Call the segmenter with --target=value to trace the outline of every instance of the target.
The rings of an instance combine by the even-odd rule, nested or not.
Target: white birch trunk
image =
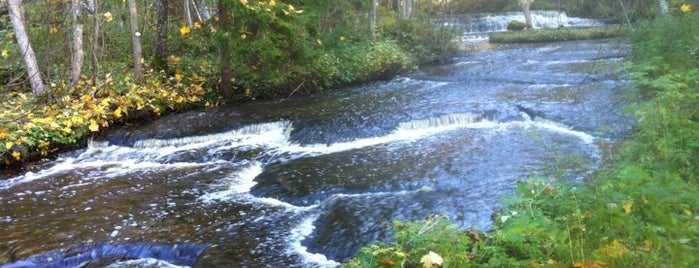
[[[79,18],[80,14],[81,4],[79,0],[72,0],[71,5],[73,20],[73,35],[72,48],[71,69],[70,82],[69,87],[71,88],[75,86],[79,82],[83,64],[84,60],[83,41],[82,42],[83,30],[83,25],[79,22]]]
[[[136,82],[139,83],[143,80],[142,59],[141,34],[139,30],[138,23],[138,14],[136,2],[135,0],[128,0],[129,7],[130,21],[131,25],[132,39],[134,62],[134,77]]]
[[[29,40],[24,23],[24,20],[21,8],[22,0],[9,0],[8,5],[10,17],[15,33],[16,38],[25,62],[30,83],[33,92],[36,97],[44,92],[44,86],[37,63],[35,54]]]
[[[183,6],[184,8],[184,16],[187,23],[189,27],[193,27],[193,21],[191,13],[190,4],[190,0],[184,0]]]
[[[525,23],[527,26],[527,28],[531,29],[533,28],[533,24],[531,16],[530,7],[533,0],[519,0],[520,5],[522,8],[523,14],[525,18]]]
[[[372,39],[373,41],[375,37],[376,24],[377,22],[377,0],[371,0],[372,4],[370,18],[370,32]]]
[[[669,14],[669,6],[667,0],[657,0],[659,17],[663,17]]]

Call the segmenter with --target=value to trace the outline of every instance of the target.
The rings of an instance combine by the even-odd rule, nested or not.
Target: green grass
[[[571,28],[549,29],[532,29],[521,31],[514,31],[491,33],[489,41],[492,43],[532,43],[553,42],[610,38],[627,36],[629,32],[627,28],[622,26],[609,26],[611,27],[587,28]]]

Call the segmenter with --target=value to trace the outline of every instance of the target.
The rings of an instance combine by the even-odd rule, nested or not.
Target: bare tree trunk
[[[134,78],[137,83],[141,83],[143,78],[142,63],[141,33],[139,32],[138,21],[138,14],[136,2],[135,0],[128,0],[129,7],[130,21],[131,26],[132,38],[133,49],[134,63]]]
[[[83,42],[82,36],[83,34],[83,26],[79,20],[81,5],[80,0],[72,0],[71,5],[73,21],[73,31],[71,67],[71,71],[69,88],[76,86],[80,79],[84,59]]]
[[[665,17],[668,13],[669,15],[669,6],[667,0],[658,0],[657,3],[658,9],[658,13],[659,17]]]
[[[371,33],[372,40],[375,40],[375,34],[377,19],[377,0],[372,0],[372,4],[370,18],[370,35]]]
[[[156,68],[165,69],[168,55],[167,48],[167,38],[169,25],[168,24],[168,0],[156,0],[157,18],[157,31],[155,51],[155,62]]]
[[[207,21],[212,17],[210,8],[209,7],[206,2],[207,1],[201,0],[199,0],[197,1],[198,5],[197,4],[199,12],[202,21]]]
[[[527,28],[532,29],[533,27],[533,23],[532,21],[530,7],[533,0],[519,0],[519,3],[522,8],[523,13],[525,18],[525,23],[527,26]]]
[[[99,60],[98,53],[99,43],[98,45],[99,37],[99,13],[98,15],[99,9],[98,0],[93,0],[89,2],[93,17],[93,31],[91,51],[92,55],[92,83],[96,91],[98,86],[99,66]]]
[[[193,21],[191,13],[190,4],[191,0],[184,0],[183,6],[184,8],[184,16],[188,26],[191,27],[193,26]]]
[[[18,44],[23,55],[26,66],[31,87],[35,96],[42,94],[44,90],[44,87],[39,68],[37,63],[35,54],[29,40],[24,23],[24,20],[21,8],[21,0],[9,0],[8,5],[10,17]]]
[[[406,19],[410,19],[414,5],[414,0],[404,0],[405,5],[404,10],[404,18]]]

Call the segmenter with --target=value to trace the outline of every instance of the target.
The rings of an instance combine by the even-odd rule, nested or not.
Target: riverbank
[[[390,78],[398,73],[412,70],[421,64],[450,58],[456,50],[452,41],[455,34],[443,26],[438,26],[429,15],[432,10],[414,10],[411,19],[399,19],[397,8],[380,6],[374,12],[382,21],[359,23],[355,18],[367,16],[369,10],[366,3],[356,5],[348,2],[330,4],[325,1],[313,1],[295,6],[284,1],[230,1],[228,9],[217,16],[201,13],[195,20],[178,12],[190,10],[174,3],[167,8],[138,2],[134,8],[141,11],[142,30],[134,34],[124,25],[128,16],[136,16],[131,21],[136,23],[140,19],[123,4],[108,2],[100,6],[101,12],[85,25],[75,25],[70,21],[56,21],[47,26],[43,18],[64,16],[70,7],[64,5],[58,10],[52,3],[44,2],[22,5],[27,15],[25,20],[35,53],[42,63],[39,69],[45,86],[44,93],[34,93],[26,78],[23,54],[15,43],[16,34],[9,28],[0,30],[0,80],[5,84],[0,87],[0,169],[15,168],[53,158],[60,152],[81,147],[92,137],[99,136],[111,127],[153,119],[167,113],[268,99],[284,99],[370,81]],[[137,51],[133,35],[141,38],[141,68],[136,68],[131,51]],[[72,26],[84,27],[85,43],[73,35]],[[234,23],[220,18],[223,14],[245,19]],[[201,3],[202,12],[213,10],[211,4]],[[84,53],[85,59],[73,58]]]
[[[214,73],[204,74],[193,73],[169,75],[163,72],[148,71],[142,83],[135,83],[129,74],[122,76],[107,75],[98,89],[90,90],[89,81],[82,81],[75,87],[69,89],[64,85],[55,85],[57,94],[35,98],[28,92],[8,92],[3,95],[0,132],[0,142],[3,146],[0,162],[0,168],[17,168],[26,163],[40,162],[54,157],[60,152],[84,146],[89,138],[103,134],[111,127],[151,120],[165,114],[179,112],[197,108],[206,108],[265,99],[279,99],[308,94],[331,87],[335,88],[378,79],[387,79],[399,73],[413,69],[420,60],[406,52],[393,41],[349,45],[337,54],[346,54],[348,58],[337,58],[336,54],[326,54],[324,61],[337,61],[326,64],[327,70],[307,77],[298,84],[276,85],[291,90],[278,92],[273,95],[261,94],[268,88],[259,88],[256,94],[250,89],[243,90],[232,99],[221,97],[211,83]],[[240,81],[244,83],[258,83],[254,81]]]

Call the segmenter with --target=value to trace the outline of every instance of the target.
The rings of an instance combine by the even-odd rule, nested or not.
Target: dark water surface
[[[491,228],[491,215],[498,206],[498,199],[512,192],[516,181],[535,175],[544,177],[563,169],[571,180],[579,180],[597,169],[603,153],[599,145],[628,137],[634,120],[620,113],[622,92],[628,85],[613,72],[623,63],[629,45],[613,40],[519,46],[477,53],[457,58],[453,64],[432,67],[389,81],[274,103],[253,103],[172,115],[134,128],[117,130],[105,139],[92,141],[88,148],[68,153],[39,170],[0,181],[0,263],[14,262],[74,266],[74,262],[115,267],[180,267],[334,267],[351,257],[362,244],[391,237],[387,227],[394,220],[419,220],[433,214],[445,214],[462,227]]]

